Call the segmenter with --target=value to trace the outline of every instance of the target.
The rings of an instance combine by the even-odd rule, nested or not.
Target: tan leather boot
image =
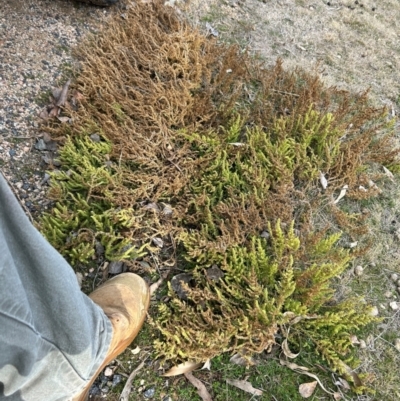
[[[132,273],[123,273],[109,280],[94,291],[89,296],[95,303],[101,307],[112,323],[113,331],[112,340],[106,358],[90,382],[81,393],[73,398],[73,401],[83,401],[87,400],[90,387],[98,375],[104,368],[108,364],[118,355],[123,352],[136,336],[143,325],[149,305],[150,298],[150,294],[148,286],[142,278]]]

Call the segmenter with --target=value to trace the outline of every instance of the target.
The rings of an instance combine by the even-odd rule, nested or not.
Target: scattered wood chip
[[[263,391],[254,388],[251,383],[245,380],[233,380],[227,379],[226,381],[227,383],[236,387],[244,391],[253,395],[259,396],[263,395]]]
[[[175,376],[182,374],[189,373],[196,369],[200,368],[203,364],[204,363],[200,363],[188,361],[188,362],[183,363],[173,367],[162,376],[166,377]]]
[[[304,383],[299,386],[299,391],[300,395],[304,398],[309,398],[314,392],[318,382],[316,381],[311,381],[313,382]]]
[[[184,376],[188,379],[190,383],[196,387],[199,395],[203,401],[212,401],[212,399],[204,384],[198,379],[194,377],[192,373],[188,372],[189,373],[184,373]]]

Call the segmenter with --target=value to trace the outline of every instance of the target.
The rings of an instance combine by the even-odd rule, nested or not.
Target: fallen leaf
[[[348,185],[344,185],[339,195],[333,203],[336,204],[344,197],[347,191],[348,187]]]
[[[334,392],[333,395],[334,399],[337,401],[342,399],[342,395],[340,393],[336,392]]]
[[[163,242],[161,238],[156,237],[152,239],[152,241],[157,247],[162,248],[163,246]]]
[[[337,382],[335,383],[340,383],[336,385],[342,386],[344,389],[348,390],[351,390],[351,388],[348,382],[344,379],[339,377]]]
[[[360,342],[357,337],[356,335],[351,335],[350,338],[351,344],[360,344]]]
[[[333,395],[336,393],[333,393],[326,389],[323,385],[318,376],[312,373],[308,372],[309,369],[305,367],[297,365],[296,364],[285,361],[282,359],[280,359],[280,363],[285,366],[287,366],[291,369],[298,373],[303,374],[315,379],[318,383],[322,390],[329,394]]]
[[[299,391],[300,395],[304,398],[309,398],[314,392],[318,382],[317,381],[313,381],[313,382],[304,383],[299,386]]]
[[[131,350],[131,353],[134,355],[138,354],[141,350],[139,346],[138,345],[135,349]]]
[[[320,170],[319,175],[319,177],[321,185],[324,188],[322,189],[326,189],[328,185],[328,182],[323,173]]]
[[[48,118],[54,117],[58,116],[58,115],[60,111],[59,107],[55,106],[57,107],[54,107],[50,110],[48,114]]]
[[[65,116],[61,116],[63,117],[57,117],[60,122],[66,123],[70,121],[70,118]]]
[[[204,363],[200,363],[188,361],[181,364],[177,365],[173,367],[167,372],[162,376],[166,377],[175,376],[182,374],[189,373],[196,369],[200,368],[203,364]]]
[[[64,106],[65,103],[67,99],[67,95],[69,86],[71,82],[71,81],[69,78],[66,83],[64,85],[59,95],[56,99],[56,101],[55,105],[59,107]]]
[[[188,372],[190,373],[185,373],[184,375],[190,382],[192,384],[197,388],[197,391],[199,395],[203,401],[212,401],[212,399],[204,384],[198,379],[192,375],[192,373]]]
[[[143,208],[143,209],[148,210],[153,210],[157,212],[161,211],[160,210],[157,204],[153,202],[146,204]]]
[[[236,354],[235,354],[230,358],[230,362],[237,365],[241,366],[245,366],[254,365],[254,362],[252,358],[246,358],[242,355],[238,353]]]
[[[49,114],[46,108],[44,109],[40,112],[39,117],[46,120],[49,118]]]
[[[253,395],[259,396],[263,395],[263,391],[254,388],[251,383],[245,380],[233,380],[227,379],[226,381],[227,383],[236,387],[244,391]]]
[[[342,365],[345,369],[346,373],[352,377],[354,385],[357,387],[361,387],[362,386],[362,382],[358,375],[352,370],[349,366],[342,362]]]
[[[210,359],[206,359],[208,360],[206,361],[201,369],[204,369],[211,370],[211,361]]]
[[[296,358],[299,354],[300,353],[295,354],[290,351],[288,344],[287,339],[285,339],[282,344],[282,349],[285,355],[289,358]]]
[[[394,177],[393,173],[388,169],[384,166],[383,165],[383,169],[387,177],[393,181]]]

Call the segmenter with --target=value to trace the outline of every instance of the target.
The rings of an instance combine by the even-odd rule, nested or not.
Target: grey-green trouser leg
[[[0,173],[0,400],[25,401],[58,401],[68,400],[78,393],[95,373],[104,360],[108,350],[112,335],[112,325],[101,309],[80,291],[73,270],[63,258],[42,236],[31,224]]]

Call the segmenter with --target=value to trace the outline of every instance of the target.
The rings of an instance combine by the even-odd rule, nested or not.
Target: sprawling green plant
[[[40,226],[41,231],[46,237],[74,266],[77,262],[88,263],[95,254],[96,244],[101,244],[104,249],[104,257],[109,260],[134,259],[143,255],[143,247],[137,247],[131,232],[138,218],[132,208],[123,209],[117,206],[115,199],[118,195],[118,189],[122,184],[122,177],[115,164],[109,162],[109,156],[112,146],[110,142],[105,140],[98,142],[91,140],[87,134],[79,137],[68,138],[60,153],[60,159],[63,164],[62,170],[51,172],[51,189],[49,196],[57,202],[50,213],[44,213],[41,219]]]
[[[65,108],[64,113],[73,113],[70,124],[49,123],[47,130],[57,138],[69,138],[60,152],[62,170],[52,173],[51,196],[56,202],[53,210],[42,217],[41,229],[52,244],[73,263],[86,263],[93,258],[97,241],[105,247],[105,257],[110,260],[140,258],[151,240],[161,247],[160,260],[184,271],[192,278],[178,289],[169,284],[169,302],[160,304],[159,313],[153,320],[161,334],[154,344],[159,357],[176,361],[193,360],[202,361],[224,352],[237,352],[246,357],[255,352],[269,351],[274,344],[315,350],[334,370],[346,374],[352,361],[350,334],[373,320],[368,307],[361,299],[336,299],[334,289],[345,269],[357,254],[342,246],[351,235],[363,233],[363,216],[351,212],[351,199],[369,198],[380,194],[376,182],[382,178],[382,165],[395,172],[400,170],[399,149],[395,146],[393,124],[385,109],[377,109],[370,104],[367,93],[353,95],[335,88],[326,88],[318,78],[301,70],[286,72],[279,61],[270,69],[234,46],[223,46],[193,30],[160,0],[132,7],[79,49],[81,71],[73,85],[81,95],[77,111]],[[345,185],[348,210],[333,200]],[[100,132],[101,142],[94,142],[89,136]],[[329,186],[322,188],[320,178],[325,177]]]

